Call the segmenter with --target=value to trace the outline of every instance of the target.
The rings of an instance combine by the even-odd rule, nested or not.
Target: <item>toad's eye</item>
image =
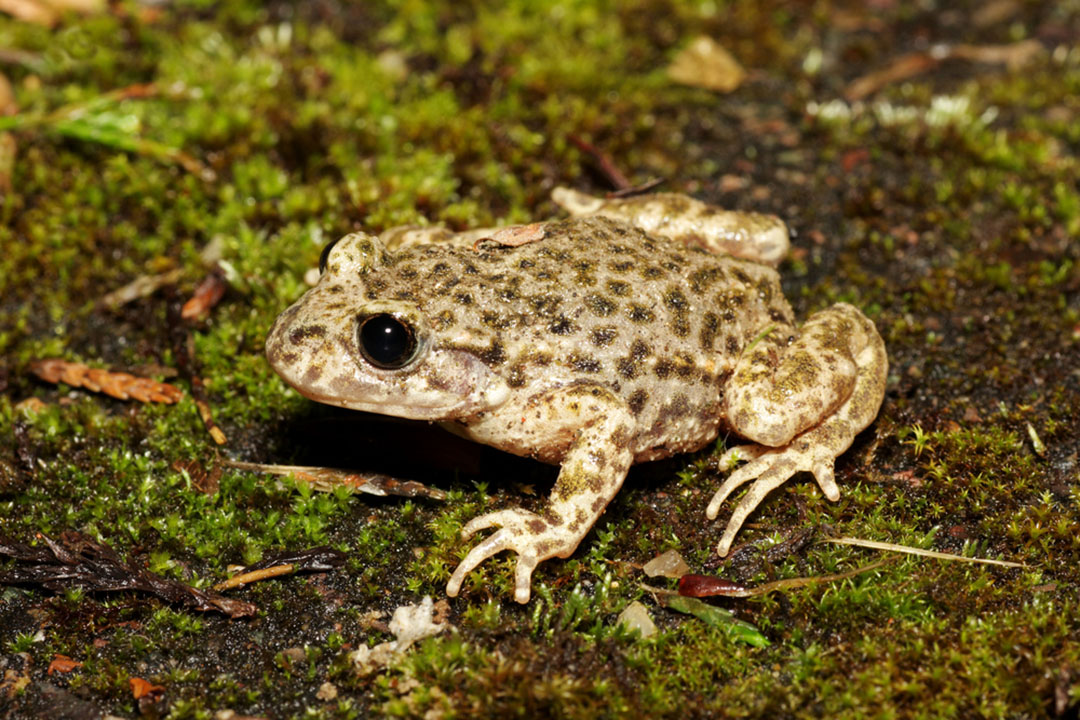
[[[364,356],[372,365],[384,369],[396,369],[405,366],[415,358],[417,347],[417,340],[413,328],[393,315],[382,313],[361,318],[358,330],[359,345]]]
[[[330,253],[334,247],[342,238],[340,237],[327,243],[322,250],[319,259],[319,269],[320,275],[325,273]]]

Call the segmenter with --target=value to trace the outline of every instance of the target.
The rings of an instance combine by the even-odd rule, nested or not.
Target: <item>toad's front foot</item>
[[[833,502],[839,499],[839,491],[834,478],[835,453],[831,450],[828,443],[815,443],[815,436],[820,431],[809,431],[797,438],[789,445],[779,448],[768,448],[760,445],[740,446],[729,450],[720,460],[721,467],[727,466],[733,458],[750,459],[748,463],[734,471],[715,493],[706,511],[707,518],[716,519],[720,507],[730,494],[746,482],[754,481],[733,512],[717,548],[719,556],[726,556],[737,533],[745,520],[770,492],[781,485],[797,472],[804,471],[812,472],[826,497]]]
[[[504,550],[512,550],[519,555],[515,575],[515,600],[520,603],[528,603],[531,593],[531,576],[538,563],[553,557],[566,558],[574,552],[580,539],[562,525],[523,509],[508,509],[479,516],[466,524],[461,534],[466,539],[478,531],[496,526],[501,528],[473,548],[457,567],[447,584],[447,594],[452,597],[457,596],[465,576],[485,560]]]

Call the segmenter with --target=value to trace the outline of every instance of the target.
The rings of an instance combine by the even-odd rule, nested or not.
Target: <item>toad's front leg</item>
[[[528,603],[531,593],[531,574],[538,564],[548,558],[570,556],[618,491],[632,462],[633,454],[630,446],[633,424],[632,416],[623,402],[605,388],[574,386],[545,395],[536,407],[542,416],[537,420],[550,422],[555,434],[570,437],[559,475],[546,508],[539,514],[516,508],[493,512],[473,519],[462,530],[466,538],[478,531],[493,527],[500,528],[471,550],[454,571],[447,586],[447,595],[457,596],[466,575],[486,559],[504,550],[512,550],[518,554],[515,578],[515,599],[520,603]]]
[[[812,472],[826,497],[834,502],[840,497],[833,471],[835,459],[850,446],[855,436],[875,419],[883,399],[888,365],[884,344],[872,321],[851,305],[839,303],[810,317],[789,345],[789,327],[774,329],[742,354],[725,394],[726,416],[737,433],[760,444],[734,448],[721,459],[722,465],[736,453],[751,462],[733,472],[715,494],[706,511],[708,519],[715,519],[724,500],[742,484],[754,481],[733,512],[717,550],[721,556],[726,555],[741,524],[769,492],[800,471]]]

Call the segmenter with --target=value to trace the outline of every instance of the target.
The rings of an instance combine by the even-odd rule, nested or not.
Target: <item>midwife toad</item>
[[[515,600],[528,602],[532,572],[543,559],[570,556],[617,492],[631,464],[700,449],[727,429],[755,443],[728,451],[751,461],[730,475],[713,497],[705,513],[713,520],[726,497],[746,482],[755,480],[735,509],[717,548],[725,556],[741,524],[768,493],[799,471],[811,471],[829,500],[840,497],[833,475],[833,462],[875,417],[883,398],[887,367],[885,347],[873,323],[851,305],[840,303],[816,313],[798,328],[774,270],[788,248],[784,223],[772,216],[724,211],[674,193],[605,201],[560,188],[553,198],[576,217],[566,220],[455,234],[440,228],[390,230],[378,238],[353,232],[324,249],[319,283],[279,317],[266,340],[267,358],[277,373],[306,397],[338,406],[408,418],[438,421],[453,432],[513,453],[562,465],[548,504],[539,515],[516,507],[485,514],[465,524],[464,537],[488,528],[500,528],[473,548],[451,576],[446,593],[456,596],[467,573],[503,549],[517,552]]]

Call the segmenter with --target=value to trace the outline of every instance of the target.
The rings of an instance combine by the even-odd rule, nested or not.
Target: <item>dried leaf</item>
[[[692,41],[689,46],[678,54],[667,68],[668,75],[673,81],[683,84],[728,93],[738,88],[745,78],[746,73],[736,59],[723,47],[707,36],[699,36]]]
[[[47,675],[51,675],[55,673],[68,673],[83,665],[83,662],[75,661],[66,655],[56,654],[47,669]]]
[[[137,677],[131,677],[129,680],[132,692],[133,698],[137,700],[150,695],[162,695],[166,689],[162,686],[154,685],[144,679]]]
[[[234,618],[253,616],[257,609],[253,604],[228,598],[212,592],[197,589],[123,562],[112,548],[77,532],[64,532],[58,541],[41,534],[37,535],[46,544],[33,546],[15,542],[0,536],[0,554],[16,559],[16,567],[0,573],[0,584],[32,584],[56,591],[71,588],[83,588],[90,591],[136,590],[149,593],[165,601],[203,611],[219,611]]]
[[[506,247],[517,247],[544,239],[546,223],[532,223],[524,225],[517,225],[500,228],[491,234],[490,241]],[[477,246],[484,240],[477,240]]]
[[[30,365],[29,370],[43,380],[53,383],[63,383],[97,392],[102,392],[112,397],[123,400],[133,399],[142,402],[155,402],[167,404],[178,402],[183,396],[183,392],[175,386],[121,372],[115,372],[97,368],[91,368],[81,363],[70,362],[55,358],[35,360]]]
[[[181,316],[186,322],[204,318],[210,311],[222,299],[228,286],[222,273],[217,269],[208,274],[195,290],[193,296],[181,307]]]
[[[716,596],[745,597],[747,591],[745,587],[718,577],[693,574],[686,574],[679,578],[679,594],[683,596],[698,598]]]

